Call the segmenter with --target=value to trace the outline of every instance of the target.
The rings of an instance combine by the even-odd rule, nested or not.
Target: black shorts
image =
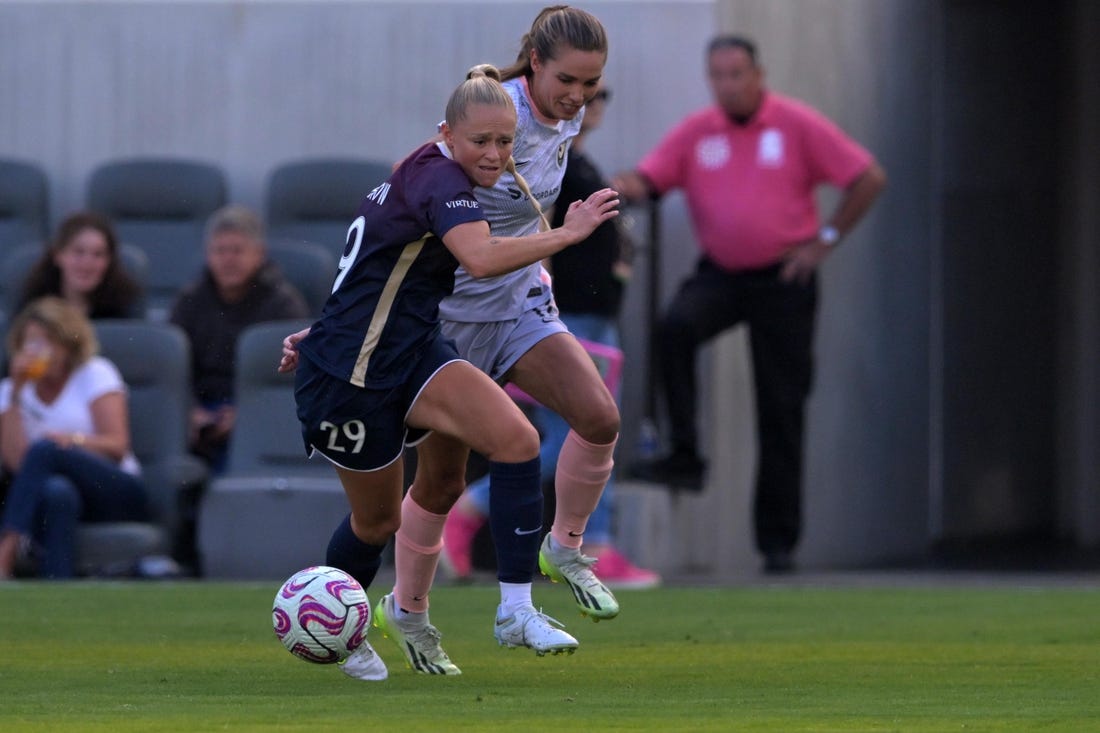
[[[424,439],[430,431],[410,428],[404,423],[409,411],[424,387],[445,364],[460,360],[452,342],[439,336],[426,347],[406,382],[391,389],[375,390],[357,387],[318,368],[304,354],[300,354],[295,377],[295,399],[307,456],[316,451],[338,466],[357,471],[369,471],[383,468],[402,457],[405,447],[414,445]]]

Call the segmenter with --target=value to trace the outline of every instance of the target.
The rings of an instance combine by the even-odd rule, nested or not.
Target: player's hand
[[[573,234],[578,242],[586,238],[601,224],[619,215],[618,207],[620,202],[618,193],[614,190],[609,188],[604,188],[594,193],[583,201],[574,201],[569,207],[565,215],[562,228]]]
[[[786,253],[780,273],[780,279],[784,282],[796,282],[803,285],[807,283],[821,263],[831,251],[831,247],[815,239],[795,246]]]
[[[307,328],[289,335],[282,341],[282,355],[278,368],[278,372],[283,373],[291,372],[295,371],[298,363],[298,355],[297,344],[307,335],[311,329]]]

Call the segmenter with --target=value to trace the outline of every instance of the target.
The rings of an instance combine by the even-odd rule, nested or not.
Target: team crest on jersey
[[[560,168],[563,165],[565,160],[568,144],[567,142],[564,142],[559,145],[557,152],[557,163]]]

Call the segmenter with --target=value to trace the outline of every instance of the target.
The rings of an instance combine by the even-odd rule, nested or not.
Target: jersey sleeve
[[[93,357],[81,371],[80,375],[82,392],[86,397],[89,404],[103,395],[115,392],[127,393],[127,387],[116,365],[104,357]]]
[[[811,178],[816,182],[826,182],[844,189],[869,168],[873,160],[871,153],[850,137],[834,123],[822,114],[811,108],[803,106],[799,108],[802,118],[802,131]]]
[[[423,191],[424,209],[427,218],[429,231],[441,240],[449,230],[458,225],[474,221],[483,221],[487,219],[485,212],[474,195],[473,188],[465,174],[459,166],[451,161],[440,161],[436,174],[429,188]]]

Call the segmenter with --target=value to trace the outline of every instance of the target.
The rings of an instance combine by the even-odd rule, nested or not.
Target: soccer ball
[[[326,566],[313,566],[297,572],[287,579],[275,596],[272,614],[274,631],[281,642],[294,655],[311,663],[332,664],[344,660],[358,648],[365,640],[371,614],[369,602],[365,591],[355,579],[337,568]]]

